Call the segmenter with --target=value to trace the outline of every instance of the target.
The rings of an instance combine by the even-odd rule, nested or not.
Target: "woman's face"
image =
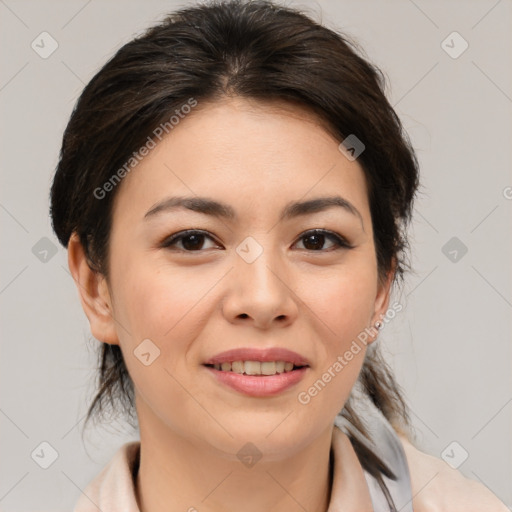
[[[357,161],[349,161],[338,149],[339,142],[327,133],[311,115],[291,105],[264,104],[237,98],[199,106],[185,118],[123,179],[115,201],[109,253],[109,300],[117,339],[136,389],[137,412],[140,424],[164,436],[168,432],[232,456],[249,441],[270,457],[280,458],[305,446],[331,427],[336,414],[341,410],[356,380],[366,352],[363,343],[349,362],[344,356],[360,333],[377,321],[387,306],[388,287],[379,286],[375,248],[364,174]],[[245,376],[204,365],[226,351],[245,349],[257,352],[227,356],[233,360],[257,360],[272,348],[293,351],[308,367],[274,376]],[[171,205],[174,198],[205,199],[225,206],[193,209]],[[291,204],[340,196],[338,206],[304,208]],[[289,354],[266,354],[273,361],[293,359]],[[277,367],[267,361],[263,372],[272,373]],[[170,237],[187,230],[194,230],[178,239]],[[307,392],[317,381],[317,392]],[[314,230],[328,230],[330,234],[310,232]]]

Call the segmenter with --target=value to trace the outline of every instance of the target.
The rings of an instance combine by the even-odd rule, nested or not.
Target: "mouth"
[[[287,349],[278,348],[258,349],[247,348],[230,350],[217,355],[206,361],[203,365],[210,373],[214,377],[214,381],[239,393],[254,397],[268,397],[277,395],[293,387],[301,381],[310,367],[309,361],[300,355]]]
[[[299,367],[310,366],[310,362],[303,356],[293,351],[283,348],[276,347],[264,348],[251,348],[249,347],[232,349],[218,354],[203,362],[203,364],[225,371],[233,371],[237,373],[256,374],[265,374],[266,371],[272,371],[271,375],[276,372],[281,373],[286,371],[290,371],[295,367]]]
[[[217,371],[230,372],[243,375],[256,376],[260,376],[262,377],[291,372],[304,368],[309,367],[309,365],[297,365],[290,361],[256,361],[252,360],[242,361],[238,361],[209,364],[203,365]]]

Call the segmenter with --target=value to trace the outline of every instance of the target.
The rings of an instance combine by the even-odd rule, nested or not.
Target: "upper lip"
[[[258,361],[262,362],[275,361],[279,361],[290,362],[297,366],[309,366],[309,361],[304,357],[297,353],[287,349],[275,347],[277,348],[267,348],[263,349],[259,348],[238,348],[225,351],[214,356],[207,360],[204,364],[220,364],[225,362],[242,361]]]

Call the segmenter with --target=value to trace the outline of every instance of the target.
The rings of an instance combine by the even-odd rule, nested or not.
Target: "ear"
[[[71,237],[68,244],[68,262],[69,268],[78,290],[83,309],[89,321],[91,333],[98,340],[105,343],[119,345],[119,340],[116,332],[111,299],[105,276],[99,272],[90,268],[85,252],[77,234],[74,232]]]
[[[394,261],[390,270],[384,278],[379,278],[377,292],[375,300],[374,311],[371,321],[370,329],[372,333],[367,343],[372,343],[377,339],[379,331],[375,326],[377,322],[380,322],[381,327],[384,325],[383,320],[385,317],[389,307],[391,291],[395,273],[396,266],[396,262]]]

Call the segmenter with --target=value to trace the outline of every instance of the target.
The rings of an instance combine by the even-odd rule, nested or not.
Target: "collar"
[[[89,484],[78,499],[73,512],[114,512],[118,510],[125,512],[139,512],[135,491],[135,475],[139,464],[140,448],[140,441],[131,441],[121,446],[110,461],[102,470]],[[353,492],[357,489],[367,494],[368,490],[362,468],[358,473],[348,469],[356,466],[360,468],[355,452],[348,437],[336,423],[333,429],[331,448],[331,456],[333,463],[333,473],[330,499],[328,508],[328,512],[347,512],[355,510],[355,504],[351,503],[359,493]],[[373,510],[369,493],[367,510]]]

